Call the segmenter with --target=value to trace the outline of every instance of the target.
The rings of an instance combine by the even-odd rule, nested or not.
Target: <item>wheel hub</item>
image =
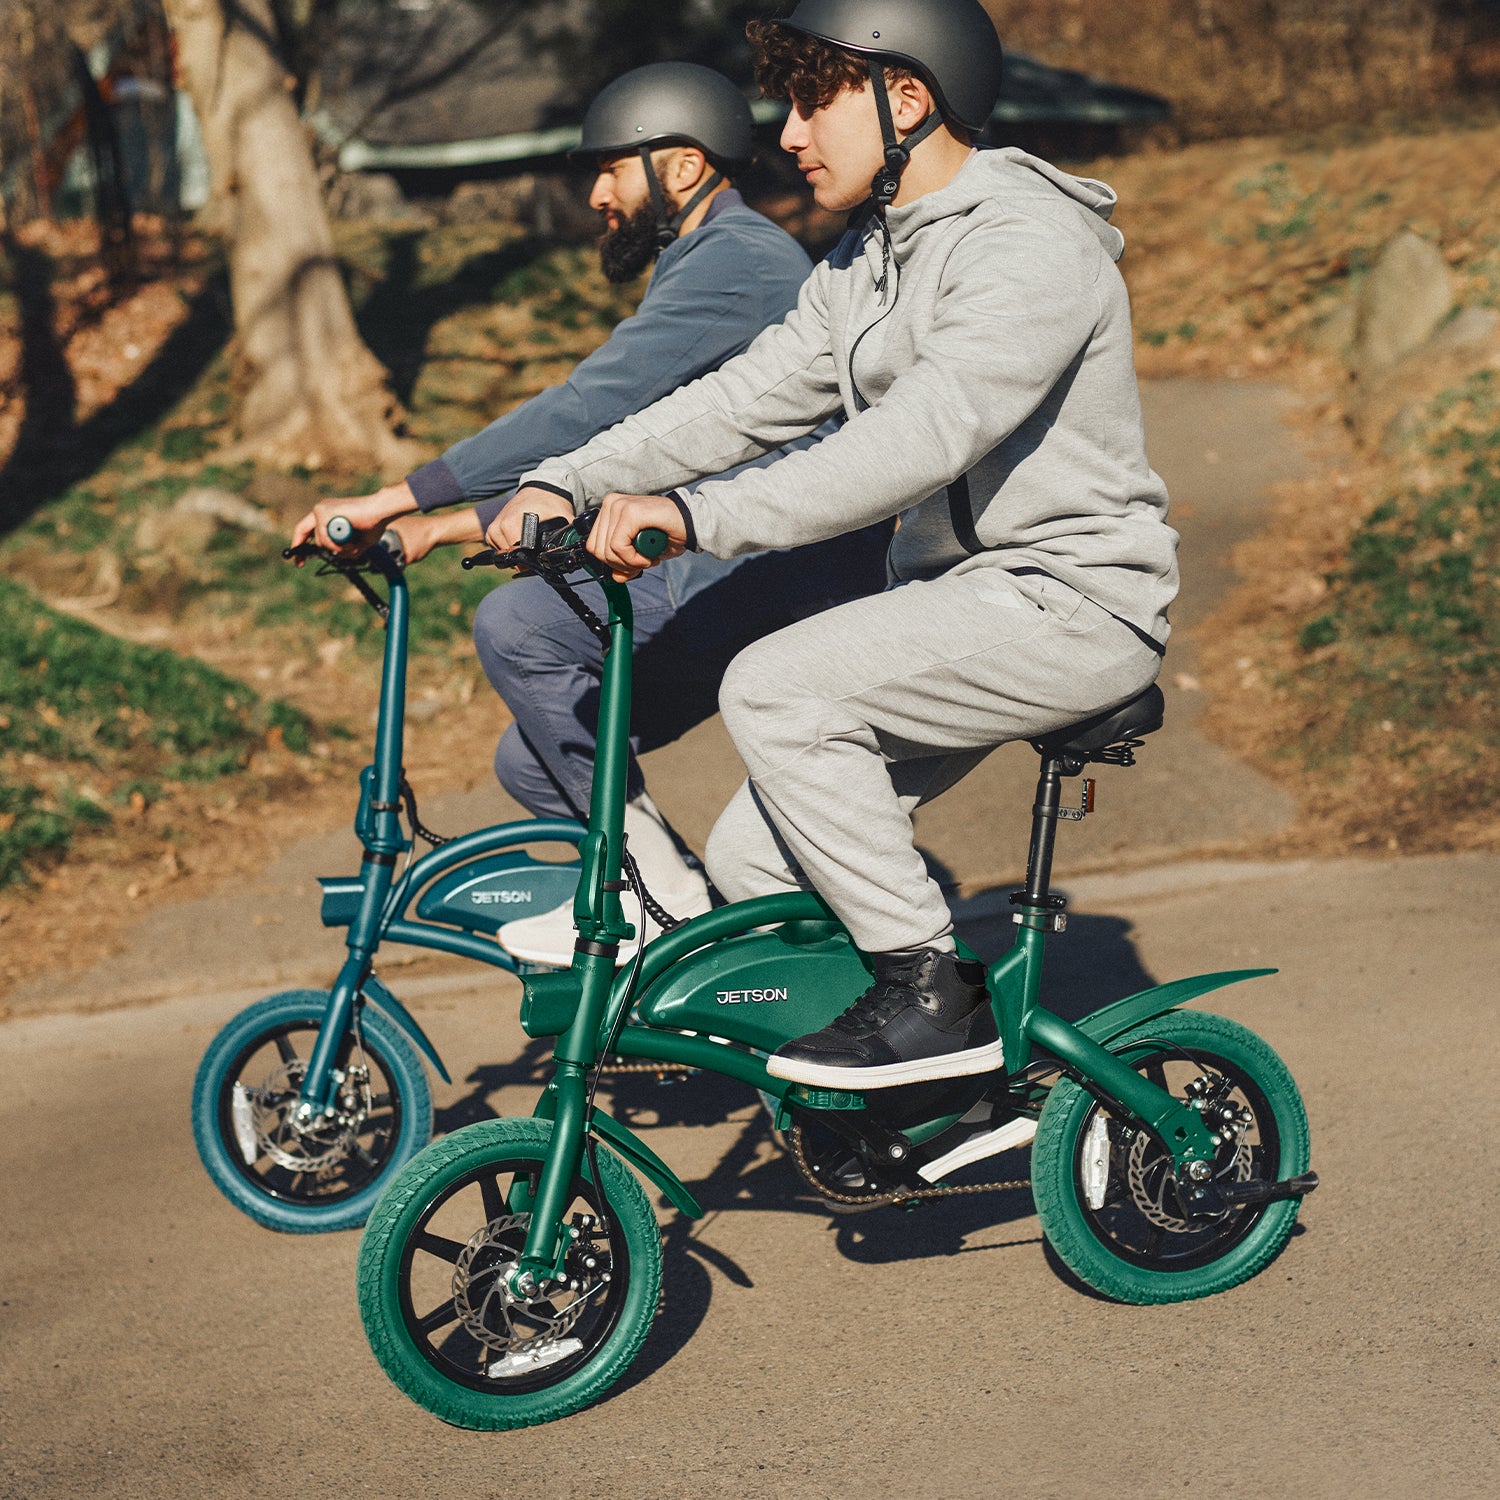
[[[257,1088],[247,1088],[236,1082],[231,1105],[237,1140],[248,1166],[261,1154],[282,1168],[299,1173],[319,1173],[331,1170],[349,1156],[371,1107],[368,1067],[350,1067],[341,1079],[335,1112],[302,1119],[298,1106],[307,1063],[299,1057],[278,1065]]]
[[[524,1375],[580,1352],[583,1344],[569,1334],[588,1305],[610,1282],[609,1251],[593,1242],[591,1216],[574,1216],[572,1240],[565,1262],[566,1279],[541,1284],[533,1295],[518,1295],[511,1283],[523,1252],[530,1213],[502,1215],[473,1233],[455,1263],[452,1285],[455,1310],[464,1328],[480,1346],[479,1361],[490,1378]]]
[[[1126,1153],[1126,1183],[1136,1207],[1148,1221],[1169,1233],[1188,1234],[1200,1229],[1208,1216],[1200,1214],[1191,1219],[1183,1213],[1170,1157],[1147,1131],[1135,1130]],[[1227,1079],[1206,1073],[1189,1084],[1185,1092],[1191,1105],[1200,1110],[1220,1144],[1214,1163],[1194,1163],[1208,1169],[1204,1180],[1247,1181],[1252,1172],[1252,1152],[1244,1137],[1254,1119],[1247,1110],[1226,1100],[1231,1087]],[[1211,1217],[1224,1218],[1230,1210]]]

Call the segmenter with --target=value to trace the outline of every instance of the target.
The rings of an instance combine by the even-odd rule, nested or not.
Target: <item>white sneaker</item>
[[[625,805],[624,824],[628,849],[637,864],[648,893],[672,915],[684,920],[710,911],[711,904],[704,876],[685,863],[663,817],[648,795],[643,794]],[[571,899],[556,909],[504,924],[497,934],[501,946],[521,961],[565,967],[572,963],[576,932]],[[639,936],[621,945],[617,965],[634,959],[643,929],[639,902],[631,891],[620,894],[625,917]],[[653,941],[664,929],[647,916],[644,926],[645,941]]]
[[[572,963],[576,933],[571,900],[550,911],[504,924],[497,934],[498,941],[513,957],[524,962],[566,967]],[[633,893],[625,892],[620,897],[625,919],[641,934],[641,907]],[[622,942],[615,963],[622,965],[632,961],[640,944],[638,938]],[[706,893],[701,905],[691,909],[669,906],[672,915],[685,919],[708,912],[710,905]],[[665,930],[647,915],[645,922],[645,941],[651,942]]]

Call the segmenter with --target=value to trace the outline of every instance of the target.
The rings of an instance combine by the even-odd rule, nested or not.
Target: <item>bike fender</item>
[[[703,1217],[704,1211],[690,1192],[664,1161],[632,1131],[596,1107],[591,1113],[591,1127],[607,1144],[659,1187],[676,1208],[689,1218],[698,1219]]]
[[[1103,1045],[1140,1022],[1154,1018],[1208,992],[1252,978],[1274,974],[1278,970],[1266,968],[1218,972],[1173,981],[1138,993],[1107,1006],[1074,1023],[1077,1029],[1094,1042]]]
[[[377,979],[372,975],[366,979],[362,989],[364,997],[387,1015],[417,1048],[445,1083],[451,1083],[451,1078],[436,1049],[420,1025],[401,1002]]]

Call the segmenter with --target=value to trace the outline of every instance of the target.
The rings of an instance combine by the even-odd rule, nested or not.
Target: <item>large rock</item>
[[[361,220],[381,222],[404,218],[409,214],[408,204],[395,177],[385,173],[341,173],[334,178],[328,190],[328,207],[331,217],[343,220]]]
[[[1455,296],[1452,274],[1437,248],[1411,231],[1405,229],[1387,244],[1359,291],[1351,366],[1362,382],[1374,381],[1423,346],[1454,306]]]

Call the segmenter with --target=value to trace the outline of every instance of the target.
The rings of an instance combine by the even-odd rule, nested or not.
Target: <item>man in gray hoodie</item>
[[[1000,43],[979,0],[804,0],[786,21],[750,25],[762,90],[794,105],[782,137],[824,208],[861,209],[848,235],[805,285],[795,311],[738,358],[533,473],[489,534],[505,542],[525,509],[604,507],[589,546],[622,577],[649,565],[632,544],[642,526],[665,528],[676,547],[730,557],[755,546],[803,544],[897,515],[887,591],[782,630],[739,655],[721,688],[721,711],[751,776],[717,824],[707,850],[710,874],[735,899],[811,883],[873,959],[875,985],[828,1028],[780,1048],[769,1063],[773,1074],[811,1085],[865,1089],[986,1071],[1003,1060],[980,966],[957,957],[948,907],[913,844],[912,809],[952,784],[1001,742],[1042,736],[1144,692],[1158,672],[1178,577],[1164,487],[1148,466],[1111,190],[1013,150],[972,150],[999,90]],[[767,467],[683,493],[672,488],[762,453],[842,409],[849,418],[838,432]]]

